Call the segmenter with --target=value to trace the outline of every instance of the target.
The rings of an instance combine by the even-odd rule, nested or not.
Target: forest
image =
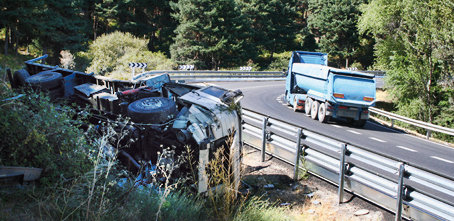
[[[16,56],[20,53],[37,56],[48,53],[47,64],[60,65],[63,52],[73,57],[75,69],[103,74],[125,69],[116,67],[131,62],[142,62],[156,56],[150,69],[167,68],[177,69],[177,64],[194,64],[197,70],[237,69],[241,66],[251,66],[256,70],[281,70],[286,67],[290,51],[300,50],[325,52],[329,54],[330,66],[341,68],[356,67],[360,70],[381,70],[387,73],[386,86],[399,114],[444,126],[452,127],[454,119],[454,94],[452,77],[454,66],[454,0],[278,0],[172,0],[168,1],[150,0],[70,0],[66,1],[50,0],[3,0],[0,9],[0,43],[4,44],[3,55]],[[114,65],[105,66],[113,61]]]

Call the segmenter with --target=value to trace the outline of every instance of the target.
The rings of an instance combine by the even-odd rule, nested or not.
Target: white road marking
[[[342,126],[336,125],[332,125],[333,127],[342,128]]]
[[[368,121],[368,123],[373,124],[380,127],[387,129],[400,134],[405,134],[403,135],[409,136],[413,138],[418,139],[425,142],[429,142],[429,143],[433,144],[447,148],[454,149],[453,147],[442,144],[435,142],[422,138],[415,136],[411,134],[406,133],[399,131],[393,129],[379,124]]]
[[[454,162],[449,160],[444,159],[439,157],[433,156],[430,157],[441,161],[443,161],[449,163],[454,164]]]
[[[350,130],[346,130],[349,132],[360,135],[363,134],[356,131]]]
[[[402,146],[396,146],[399,148],[409,151],[413,152],[417,152],[419,151],[415,150]]]
[[[375,140],[379,142],[383,142],[383,143],[387,141],[385,141],[374,137],[369,137],[370,139]]]

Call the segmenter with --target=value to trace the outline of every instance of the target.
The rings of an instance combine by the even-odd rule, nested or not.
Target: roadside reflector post
[[[265,152],[267,136],[266,129],[268,122],[268,118],[264,117],[263,119],[262,132],[262,139],[261,156],[261,162],[264,162],[265,160]]]
[[[342,144],[341,147],[341,153],[339,169],[339,187],[338,191],[339,201],[338,203],[340,204],[343,202],[344,188],[345,169],[345,160],[346,148],[346,144]]]
[[[397,205],[395,221],[401,221],[402,213],[403,195],[403,189],[404,189],[403,185],[403,181],[405,170],[405,164],[401,163],[400,162],[399,171],[398,189],[397,192]]]
[[[294,176],[294,180],[298,180],[299,162],[300,162],[301,146],[302,130],[303,129],[299,128],[297,134],[296,146],[295,157]]]
[[[427,130],[426,139],[429,140],[431,136],[432,132],[431,130]]]

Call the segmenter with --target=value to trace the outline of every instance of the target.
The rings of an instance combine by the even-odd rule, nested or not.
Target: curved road
[[[352,144],[367,148],[374,151],[388,156],[392,156],[401,160],[439,173],[449,177],[454,177],[454,148],[416,137],[381,125],[370,121],[366,124],[364,128],[357,128],[347,124],[342,120],[330,120],[328,123],[324,124],[312,119],[301,112],[293,112],[292,107],[287,105],[284,98],[285,85],[285,81],[262,81],[260,82],[217,82],[214,84],[231,89],[241,89],[245,96],[241,102],[243,107],[295,124],[300,125],[308,129],[322,133],[334,138],[348,142]]]

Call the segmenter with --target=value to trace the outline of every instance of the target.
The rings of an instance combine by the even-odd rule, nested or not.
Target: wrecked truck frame
[[[58,102],[64,100],[78,105],[93,114],[89,121],[96,125],[125,116],[129,117],[132,123],[127,126],[129,139],[134,141],[129,147],[118,150],[120,160],[129,170],[139,175],[135,182],[146,183],[150,178],[150,174],[158,163],[158,154],[163,152],[165,147],[172,150],[166,154],[166,162],[176,162],[178,157],[189,147],[194,155],[196,168],[185,168],[197,170],[196,179],[198,193],[206,192],[210,186],[206,169],[210,160],[214,159],[214,154],[219,148],[224,147],[225,154],[230,156],[235,188],[237,191],[240,181],[240,169],[242,146],[241,137],[241,107],[239,103],[243,95],[240,90],[234,91],[215,86],[208,86],[204,87],[171,81],[168,74],[148,75],[142,74],[140,78],[129,81],[125,80],[120,80],[48,65],[35,63],[48,57],[45,55],[25,62],[25,68],[8,74],[13,89],[24,88],[30,88],[48,93],[52,102]],[[172,176],[177,177],[185,173],[183,168],[172,171]],[[233,140],[228,147],[226,142],[229,138]]]

